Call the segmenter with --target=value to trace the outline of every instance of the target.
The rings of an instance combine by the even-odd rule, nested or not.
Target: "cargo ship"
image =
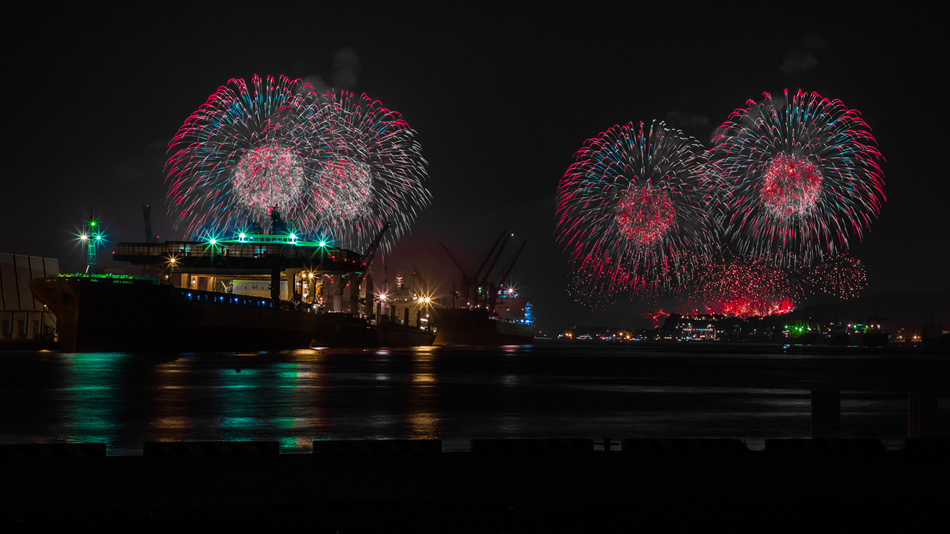
[[[288,302],[275,306],[271,299],[173,287],[152,277],[121,275],[96,275],[77,274],[37,279],[30,284],[33,295],[57,316],[59,350],[67,352],[108,352],[173,351],[177,352],[275,350],[329,347],[399,347],[432,345],[436,333],[402,325],[378,324],[346,312],[318,312],[308,307],[293,308]]]
[[[433,345],[436,336],[435,332],[414,326],[392,323],[386,321],[376,322],[366,318],[353,315],[346,315],[342,320],[336,321],[318,327],[318,334],[311,343],[311,348],[379,348],[388,347],[392,348],[426,346]]]
[[[75,274],[34,280],[30,285],[33,295],[56,315],[60,351],[73,352],[150,351],[154,350],[197,351],[279,350],[309,347],[341,330],[349,315],[341,313],[316,313],[285,308],[270,299],[175,287],[151,277],[124,275]]]
[[[434,338],[434,333],[380,326],[358,315],[358,286],[382,236],[382,231],[364,255],[318,243],[303,242],[293,233],[285,230],[280,234],[239,234],[236,239],[201,242],[119,243],[114,258],[157,272],[160,276],[144,276],[86,273],[36,279],[29,285],[35,297],[56,315],[60,350],[71,352],[126,351],[247,351],[297,349],[312,347],[359,347],[429,345]],[[344,300],[350,303],[350,309],[344,310]],[[343,299],[347,287],[351,296]]]
[[[433,310],[434,320],[436,327],[435,345],[472,345],[483,346],[516,345],[530,344],[534,338],[533,327],[528,324],[507,320],[499,316],[490,314],[488,309],[480,308],[470,309],[464,308],[438,308]]]
[[[453,294],[452,306],[432,310],[436,332],[435,345],[476,345],[480,346],[523,345],[532,343],[534,339],[533,321],[526,298],[517,296],[512,288],[502,291],[506,280],[524,247],[524,242],[500,276],[497,284],[488,280],[493,267],[498,261],[507,242],[514,235],[504,231],[497,239],[477,269],[469,274],[443,243],[443,248],[462,273],[462,279],[458,291]]]

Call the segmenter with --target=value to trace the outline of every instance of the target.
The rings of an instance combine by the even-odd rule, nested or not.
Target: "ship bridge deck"
[[[204,272],[241,274],[270,272],[296,268],[306,269],[328,274],[339,274],[362,271],[359,253],[344,249],[305,243],[261,243],[228,242],[215,244],[192,241],[170,241],[163,243],[118,243],[113,259],[138,265],[153,265],[196,273]]]

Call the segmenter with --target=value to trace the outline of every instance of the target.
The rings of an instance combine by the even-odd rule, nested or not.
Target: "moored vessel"
[[[433,309],[434,322],[436,330],[435,345],[470,345],[489,346],[530,344],[534,338],[533,323],[526,298],[518,296],[510,286],[507,290],[501,290],[526,243],[523,243],[500,276],[497,284],[489,281],[490,273],[499,259],[506,244],[513,235],[504,231],[497,239],[477,269],[470,274],[443,244],[443,248],[462,273],[462,278],[458,291],[454,292],[451,307]]]
[[[461,308],[442,308],[433,310],[436,332],[434,345],[473,345],[484,346],[507,345],[520,345],[532,343],[534,337],[533,327],[527,324],[511,321],[489,313],[488,309],[480,308],[471,309]]]
[[[56,315],[60,350],[71,352],[136,351],[170,350],[177,351],[219,351],[272,350],[305,348],[331,338],[350,317],[344,313],[321,313],[274,303],[271,299],[174,287],[148,276],[77,274],[35,280],[30,285],[34,295]]]
[[[358,289],[387,224],[364,255],[320,243],[308,243],[286,229],[275,212],[273,225],[283,227],[281,234],[239,234],[236,239],[201,242],[119,243],[113,259],[131,263],[158,276],[141,276],[95,273],[94,253],[90,252],[89,272],[37,279],[29,285],[33,294],[57,316],[60,350],[75,352],[110,351],[249,351],[295,349],[314,347],[357,347],[431,345],[434,333],[378,325],[359,315]]]

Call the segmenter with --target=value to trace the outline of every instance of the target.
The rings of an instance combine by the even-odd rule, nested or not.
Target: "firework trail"
[[[430,200],[422,181],[426,178],[426,164],[413,132],[397,113],[384,109],[365,95],[357,101],[351,94],[319,95],[299,80],[254,76],[250,88],[242,79],[232,79],[187,119],[168,146],[173,153],[166,164],[169,209],[191,235],[218,234],[246,228],[251,222],[266,227],[271,209],[276,208],[286,220],[294,221],[301,232],[330,234],[339,246],[362,250],[386,222],[391,222],[393,229],[382,242],[387,251]]]
[[[799,92],[790,98],[786,90],[783,98],[775,99],[766,92],[761,102],[748,101],[747,106],[733,112],[714,137],[709,157],[720,169],[725,185],[717,199],[725,239],[735,245],[740,254],[769,259],[779,265],[813,265],[825,258],[848,252],[850,239],[861,240],[884,202],[882,170],[878,163],[882,158],[870,129],[856,110],[846,108],[840,101],[823,98],[817,93]]]
[[[312,177],[312,187],[305,196],[308,208],[300,224],[327,228],[341,246],[358,250],[364,249],[388,221],[392,226],[380,245],[387,252],[399,237],[408,232],[412,222],[431,201],[431,195],[423,184],[427,177],[426,164],[415,133],[398,113],[385,108],[364,94],[359,97],[347,92],[322,94],[314,105],[315,110],[300,121],[294,114],[290,114],[289,125],[284,128],[292,137],[301,139],[309,160],[309,167],[317,170]],[[326,133],[311,136],[314,131]]]
[[[559,183],[556,238],[569,252],[577,270],[591,281],[578,287],[582,291],[607,293],[648,294],[677,290],[687,283],[693,271],[711,255],[717,242],[706,207],[716,183],[715,174],[705,159],[705,150],[698,141],[659,122],[646,129],[641,125],[615,126],[587,142],[575,155],[575,160]]]

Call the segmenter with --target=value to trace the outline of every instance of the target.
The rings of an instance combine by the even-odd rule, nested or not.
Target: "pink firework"
[[[302,160],[289,148],[274,143],[260,146],[244,153],[231,175],[231,188],[238,207],[249,213],[266,213],[271,208],[277,208],[280,213],[289,214],[301,199],[306,185],[306,181]]]
[[[427,178],[426,163],[415,133],[397,112],[382,107],[378,101],[345,93],[318,94],[299,80],[255,76],[250,83],[234,78],[216,92],[186,120],[168,146],[173,153],[166,164],[169,209],[192,235],[217,234],[243,229],[251,222],[266,228],[274,207],[301,232],[331,236],[337,246],[363,250],[387,223],[392,227],[382,240],[382,248],[387,251],[428,204],[431,196],[422,183]]]
[[[802,217],[814,209],[820,192],[821,182],[820,173],[812,163],[802,158],[780,154],[769,165],[762,180],[761,193],[762,202],[766,209],[773,217],[780,218]]]
[[[330,92],[319,96],[314,102],[313,111],[300,122],[292,115],[289,124],[281,127],[293,137],[302,140],[297,146],[306,153],[307,168],[313,169],[313,187],[305,198],[309,207],[303,220],[308,225],[321,227],[330,232],[341,246],[360,250],[369,244],[388,222],[392,228],[384,235],[381,246],[384,251],[389,250],[400,237],[408,232],[413,221],[431,201],[431,195],[423,184],[427,177],[427,165],[415,132],[398,112],[386,108],[365,94],[358,96],[348,92]],[[312,136],[307,132],[324,132],[324,135]]]
[[[862,240],[885,200],[883,192],[883,173],[879,163],[883,159],[869,127],[856,110],[845,107],[841,101],[822,98],[819,94],[802,92],[791,95],[786,90],[784,97],[774,98],[766,92],[760,102],[749,100],[744,108],[739,108],[720,126],[710,151],[710,160],[719,167],[724,183],[716,199],[724,236],[740,254],[767,259],[781,266],[810,265],[847,252],[852,240]]]
[[[698,141],[658,121],[648,128],[632,123],[613,127],[587,142],[575,155],[575,160],[559,183],[557,238],[568,251],[579,277],[587,277],[589,282],[576,284],[578,291],[593,299],[601,295],[642,294],[678,291],[687,284],[695,269],[710,257],[717,244],[713,219],[706,210],[718,177],[705,159],[705,151]]]
[[[616,216],[618,228],[621,234],[637,246],[647,246],[659,242],[675,221],[675,213],[669,194],[660,189],[654,190],[650,187],[643,187],[631,186],[622,196],[618,203]]]
[[[298,80],[255,76],[249,85],[242,79],[233,79],[219,89],[186,120],[169,144],[172,155],[166,164],[169,209],[192,235],[219,234],[245,226],[250,222],[265,226],[269,221],[269,211],[276,206],[283,216],[291,221],[298,218],[305,207],[302,193],[307,184],[303,153],[297,150],[297,139],[286,135],[279,127],[280,121],[297,120],[311,111],[306,96],[312,94],[309,86]]]

